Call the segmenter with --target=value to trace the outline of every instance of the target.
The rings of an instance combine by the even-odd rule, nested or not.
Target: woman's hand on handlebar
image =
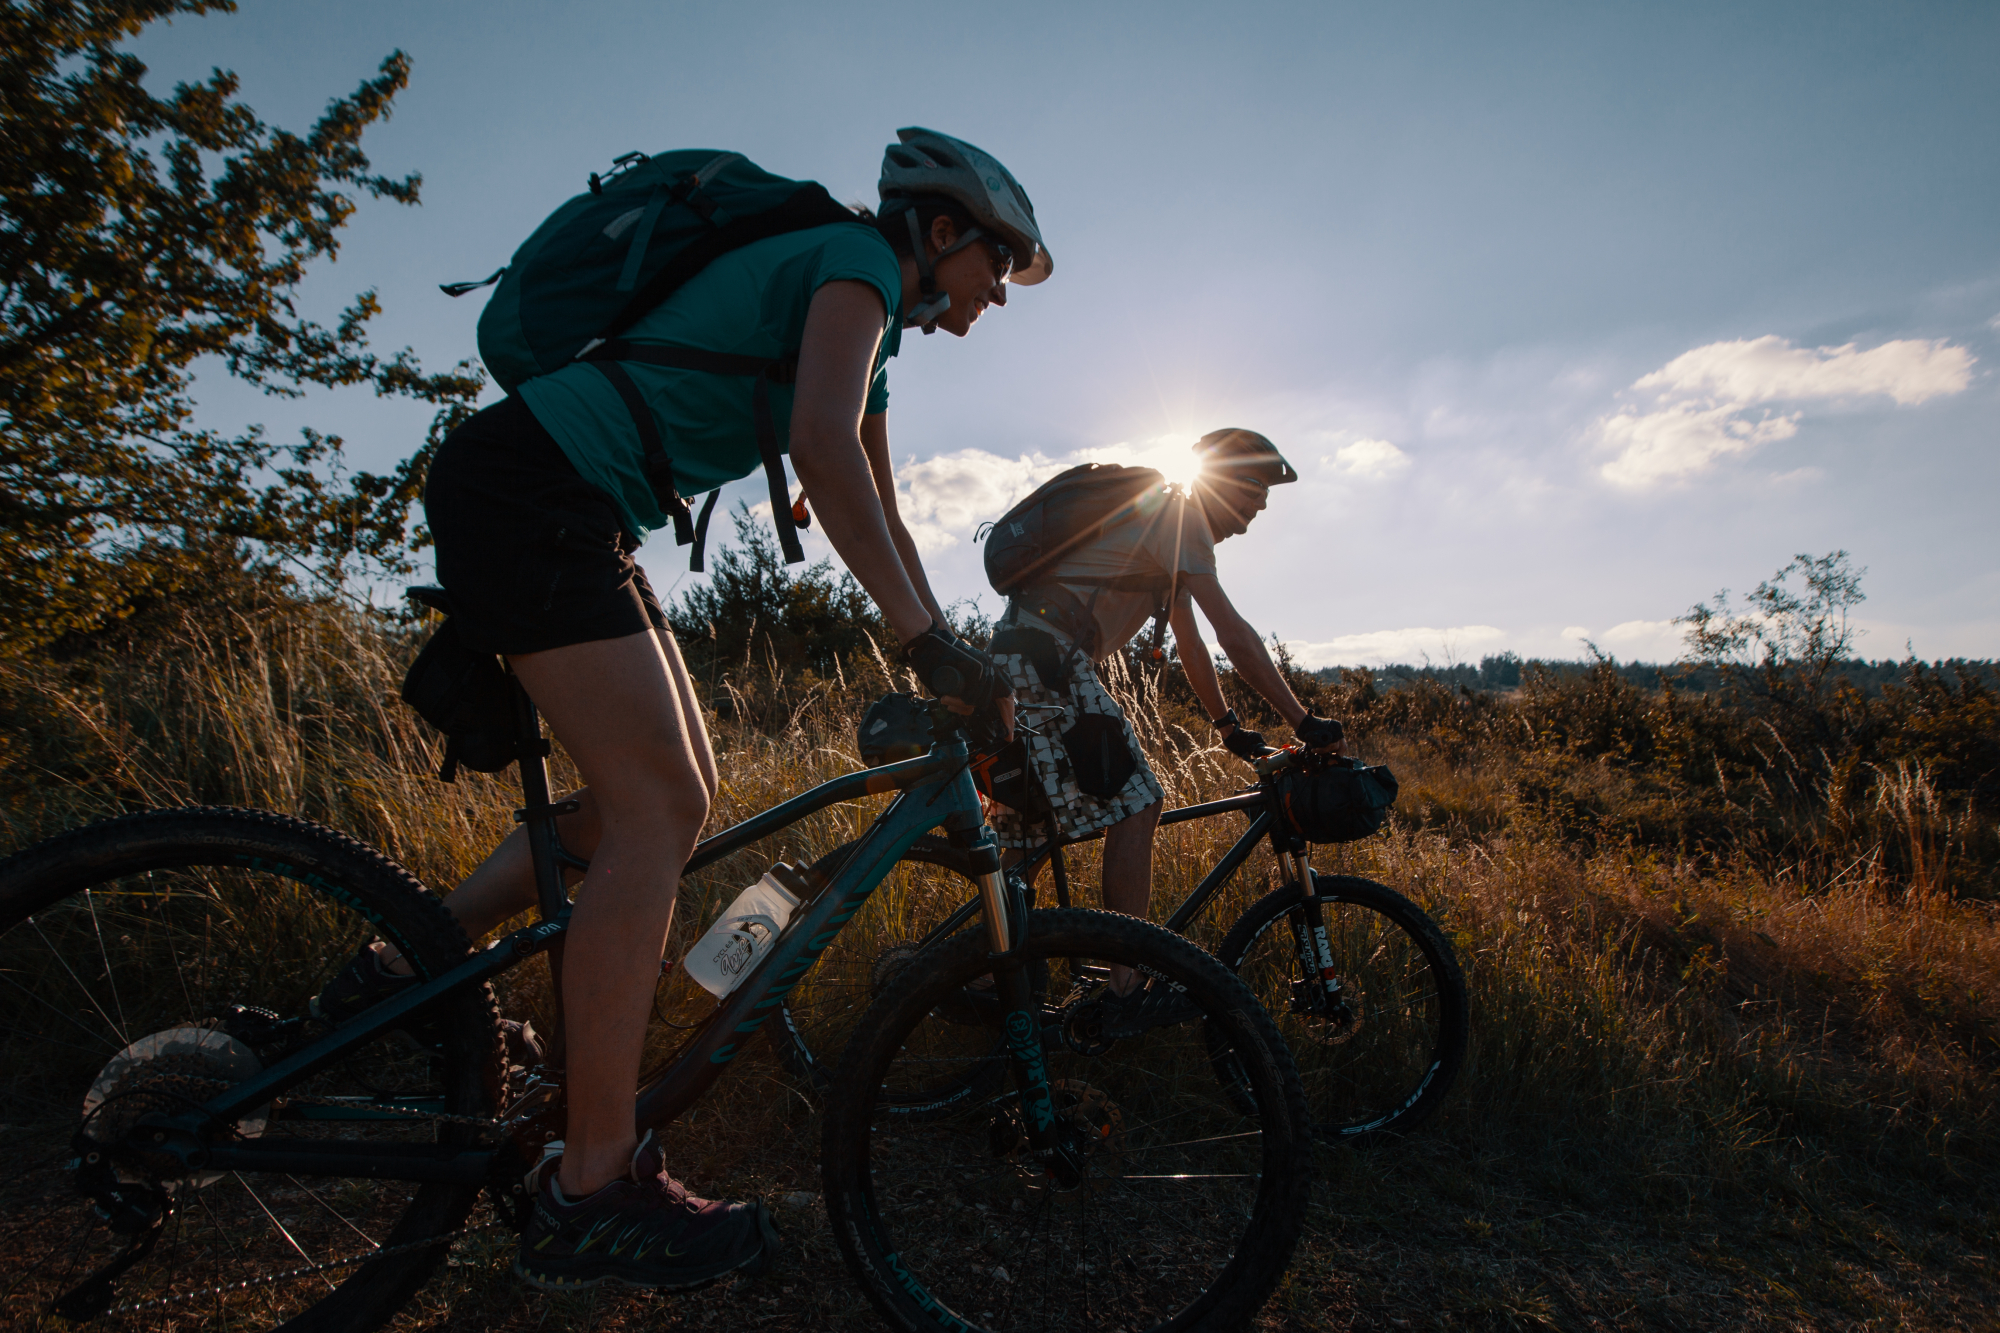
[[[994,709],[1003,734],[1002,742],[1012,737],[1014,718],[1013,686],[990,657],[953,636],[950,631],[935,623],[908,643],[904,654],[925,688],[933,692],[952,713],[969,718],[988,706]]]

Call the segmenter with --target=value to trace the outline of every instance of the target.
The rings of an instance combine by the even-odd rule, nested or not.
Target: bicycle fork
[[[1006,876],[990,828],[980,829],[981,841],[969,848],[969,869],[978,885],[997,993],[1000,1000],[1012,1078],[1019,1095],[1025,1133],[1032,1152],[1060,1187],[1074,1186],[1082,1177],[1081,1155],[1059,1121],[1047,1070],[1039,1002],[1033,992],[1030,970],[1023,948],[1027,940],[1028,912],[1018,881]]]
[[[1292,1010],[1296,1012],[1322,1017],[1339,1017],[1344,1013],[1343,984],[1337,972],[1322,908],[1315,890],[1309,850],[1302,847],[1277,847],[1279,865],[1287,880],[1300,886],[1300,902],[1288,915],[1298,972],[1292,987]]]

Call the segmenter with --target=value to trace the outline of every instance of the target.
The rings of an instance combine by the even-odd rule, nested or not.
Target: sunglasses
[[[982,237],[993,256],[996,268],[996,285],[1005,282],[1012,272],[1014,265],[1014,257],[1011,248],[989,237]]]

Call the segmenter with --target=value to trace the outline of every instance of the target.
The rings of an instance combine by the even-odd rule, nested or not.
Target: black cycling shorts
[[[450,433],[440,446],[427,480],[423,504],[435,545],[438,580],[450,595],[458,625],[478,647],[509,656],[666,629],[668,624],[643,571],[632,558],[638,544],[625,532],[610,496],[584,479],[522,401],[511,396],[481,411]]]

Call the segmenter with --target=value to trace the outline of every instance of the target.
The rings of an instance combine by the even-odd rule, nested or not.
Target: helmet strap
[[[920,327],[926,335],[934,333],[939,319],[950,307],[950,295],[937,290],[934,262],[928,253],[927,244],[917,217],[917,210],[913,204],[903,212],[911,240],[913,254],[918,267],[920,291],[924,298],[906,317],[905,327]],[[973,226],[935,257],[940,260],[964,248],[986,234],[981,228]]]
[[[905,327],[920,327],[926,336],[935,332],[938,320],[950,307],[950,294],[938,292],[934,268],[917,216],[917,208],[912,203],[903,212],[912,244],[913,254],[918,268],[920,291],[924,299],[906,316]]]

